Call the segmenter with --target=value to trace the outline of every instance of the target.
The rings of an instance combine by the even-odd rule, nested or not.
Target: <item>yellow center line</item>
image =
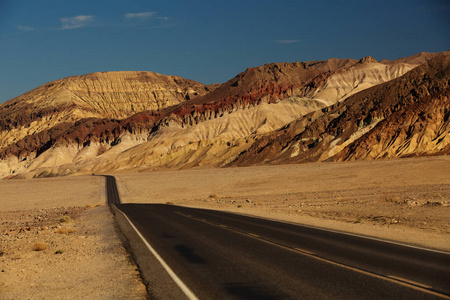
[[[299,248],[293,248],[293,249],[303,253],[306,253],[312,255],[316,255],[316,253],[309,251]]]
[[[428,289],[432,289],[432,287],[410,280],[404,278],[391,275],[387,275],[387,277],[400,281],[405,282],[410,284],[415,285]]]
[[[260,236],[255,234],[249,233],[246,234],[249,235],[253,237],[259,238]]]

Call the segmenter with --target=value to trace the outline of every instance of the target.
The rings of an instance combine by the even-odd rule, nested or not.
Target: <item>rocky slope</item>
[[[448,154],[450,149],[450,56],[446,55],[434,59],[409,72],[401,77],[386,83],[365,90],[341,102],[321,110],[309,114],[289,124],[282,129],[259,138],[249,149],[241,153],[231,165],[245,165],[265,163],[285,163],[315,161],[335,161],[402,157],[426,155],[439,155]]]
[[[389,118],[383,108],[393,113],[409,107],[411,103],[398,101],[387,108],[387,104],[379,107],[372,103],[384,98],[409,97],[416,103],[425,96],[421,94],[408,94],[406,90],[396,96],[396,88],[380,84],[391,83],[418,66],[440,54],[434,53],[423,53],[394,61],[377,61],[369,56],[360,60],[334,59],[301,63],[276,63],[248,69],[222,85],[207,86],[174,76],[166,76],[149,72],[117,72],[99,73],[67,78],[47,84],[0,105],[0,176],[44,176],[111,171],[130,168],[151,169],[162,167],[184,168],[202,165],[215,166],[294,162],[331,159],[336,160],[385,157],[385,154],[359,154],[371,143],[362,144],[351,151],[349,145],[370,133],[380,120]],[[335,132],[346,129],[352,117],[358,119],[358,130],[348,131],[343,136]],[[434,75],[429,81],[416,79],[416,89],[428,89],[438,76]],[[448,102],[444,96],[429,93],[430,101]],[[441,153],[444,138],[433,152],[427,148],[421,154]],[[328,133],[329,125],[337,123],[336,118],[343,121],[334,132]],[[372,113],[362,118],[360,110],[369,109]],[[448,121],[445,110],[436,108],[443,116],[443,122]],[[317,147],[324,140],[329,140],[332,146]],[[399,155],[386,155],[390,157],[412,154],[405,150]],[[307,128],[317,128],[310,135],[306,135]],[[426,119],[422,125],[415,123],[417,128],[428,124]],[[379,91],[392,90],[390,94],[383,94]],[[448,130],[435,129],[445,135]]]
[[[5,147],[23,138],[46,130],[62,123],[73,123],[84,118],[109,118],[120,119],[128,117],[138,112],[149,110],[157,110],[189,100],[199,95],[203,95],[210,91],[208,87],[202,84],[176,76],[167,76],[150,72],[104,72],[66,78],[48,83],[20,96],[6,102],[0,106],[0,149]]]

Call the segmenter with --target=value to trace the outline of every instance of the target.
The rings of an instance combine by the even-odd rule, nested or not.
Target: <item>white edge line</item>
[[[388,243],[426,251],[433,252],[441,254],[450,255],[450,252],[418,246],[386,239],[370,236],[362,234],[352,233],[344,231],[335,230],[323,227],[316,226],[293,222],[265,217],[243,213],[236,212],[232,211],[222,210],[218,210],[205,208],[201,208],[190,206],[184,206],[184,207],[200,209],[214,211],[223,212],[233,214],[265,220],[273,221],[278,222],[309,228],[330,232],[351,236]],[[178,206],[183,206],[182,204]]]
[[[126,215],[125,213],[120,210],[116,207],[118,211],[122,213],[123,215],[127,220],[150,251],[160,263],[164,268],[169,275],[188,298],[189,299],[194,300],[198,300],[198,298],[174,272],[160,256],[148,242]]]

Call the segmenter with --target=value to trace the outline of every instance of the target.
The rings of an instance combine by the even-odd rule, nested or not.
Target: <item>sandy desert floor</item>
[[[394,160],[338,163],[319,163],[292,165],[148,172],[124,172],[115,174],[122,201],[126,203],[165,203],[223,210],[340,230],[389,239],[432,248],[450,251],[450,157],[431,157]],[[97,175],[27,180],[0,180],[0,299],[32,298],[39,299],[55,297],[62,299],[79,299],[83,293],[93,299],[145,298],[145,287],[140,281],[138,271],[123,247],[114,227],[113,217],[105,204],[105,180]],[[33,251],[39,244],[44,244],[45,250]]]
[[[115,229],[113,217],[105,203],[104,179],[97,177],[71,177],[31,180],[0,180],[0,299],[146,299],[146,290],[141,281],[139,272],[122,244]]]

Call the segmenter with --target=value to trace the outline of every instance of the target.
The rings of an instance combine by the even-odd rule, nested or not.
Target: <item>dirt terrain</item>
[[[128,203],[166,203],[223,210],[328,228],[404,242],[415,245],[450,251],[450,157],[437,157],[334,163],[323,163],[214,169],[197,169],[140,173],[127,172],[115,174],[122,201]],[[136,267],[132,264],[115,231],[113,218],[105,203],[104,178],[96,176],[74,176],[57,178],[13,180],[0,180],[0,299],[32,298],[37,299],[57,298],[62,299],[104,299],[145,298],[145,286],[141,283]]]
[[[28,181],[0,181],[0,299],[146,299],[146,290],[141,281],[139,273],[117,235],[109,208],[104,205],[104,196],[97,191],[104,191],[102,178],[75,177]]]

